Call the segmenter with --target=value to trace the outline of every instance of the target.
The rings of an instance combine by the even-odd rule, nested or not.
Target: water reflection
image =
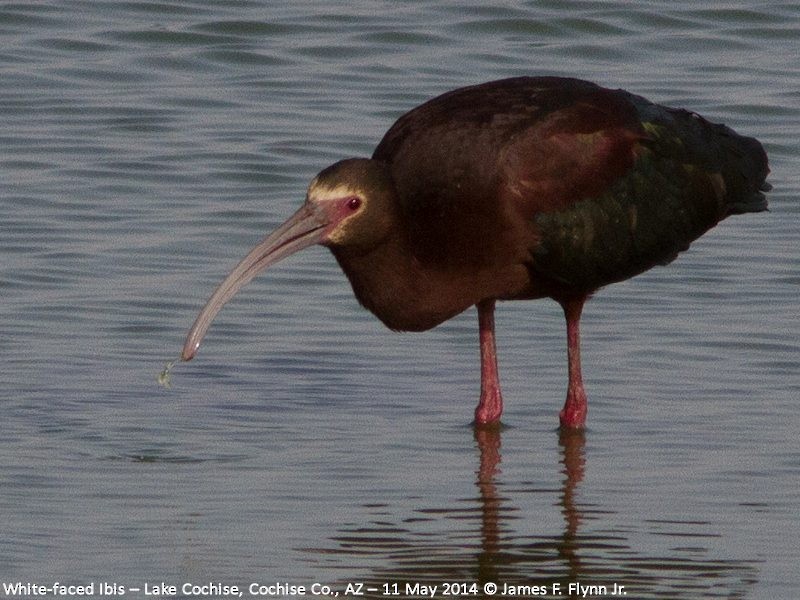
[[[497,579],[496,560],[500,550],[500,510],[501,500],[498,494],[495,478],[499,471],[499,465],[501,461],[501,435],[499,426],[489,428],[475,428],[475,435],[480,457],[477,475],[481,512],[481,525],[480,530],[481,550],[478,556],[478,582],[494,581]]]
[[[406,583],[442,586],[443,582],[476,582],[477,592],[465,596],[484,598],[484,584],[495,583],[499,587],[493,597],[501,596],[504,586],[547,586],[549,597],[570,597],[569,584],[605,585],[610,593],[615,584],[638,598],[660,597],[681,598],[713,597],[744,598],[757,578],[757,567],[746,561],[715,560],[707,556],[709,549],[700,547],[704,538],[715,538],[715,533],[693,533],[693,548],[685,548],[686,529],[697,528],[697,522],[672,522],[673,531],[634,531],[654,521],[628,527],[613,526],[620,520],[614,512],[599,510],[581,498],[580,487],[587,469],[584,432],[560,432],[558,463],[552,466],[562,474],[560,490],[526,485],[529,489],[519,489],[519,482],[504,481],[502,470],[501,428],[474,430],[478,462],[476,473],[477,497],[465,499],[454,498],[450,508],[420,507],[413,516],[394,515],[389,504],[370,504],[363,507],[376,518],[366,526],[340,529],[332,538],[337,547],[306,550],[330,567],[334,555],[347,575],[343,582],[359,580],[379,591],[366,593],[365,597],[384,597],[383,583],[397,584],[402,594]],[[525,535],[518,531],[530,527],[534,516],[525,517],[514,503],[517,494],[549,494],[564,518],[560,534]],[[675,537],[666,555],[632,547],[632,540],[643,537]],[[552,595],[553,585],[560,586],[560,594]]]
[[[561,451],[562,472],[564,476],[560,501],[565,523],[563,538],[559,548],[559,555],[568,568],[569,580],[578,581],[582,573],[579,549],[578,531],[582,520],[582,516],[576,501],[576,493],[578,485],[583,479],[585,463],[585,431],[559,431],[559,444]]]

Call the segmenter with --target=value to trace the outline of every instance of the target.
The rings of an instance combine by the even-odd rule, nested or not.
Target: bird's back
[[[399,210],[418,260],[446,267],[499,265],[508,261],[523,261],[531,274],[529,286],[506,293],[506,297],[530,297],[585,292],[632,276],[655,265],[667,263],[695,239],[730,214],[765,210],[767,160],[761,144],[687,111],[666,108],[621,90],[609,90],[581,80],[548,77],[509,79],[456,90],[429,101],[400,118],[377,146],[373,158],[388,164],[397,186]]]

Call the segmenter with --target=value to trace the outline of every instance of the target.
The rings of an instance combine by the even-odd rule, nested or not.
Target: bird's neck
[[[407,242],[399,235],[391,235],[378,246],[367,251],[357,251],[345,248],[330,248],[349,280],[359,302],[374,314],[390,329],[404,331],[422,331],[430,329],[461,312],[476,302],[471,293],[458,288],[463,284],[458,277],[439,272],[434,268],[419,261]]]

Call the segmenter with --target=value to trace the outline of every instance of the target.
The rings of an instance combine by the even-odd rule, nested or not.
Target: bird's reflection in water
[[[496,565],[500,549],[500,508],[501,500],[498,494],[495,478],[499,471],[499,465],[501,461],[501,434],[499,426],[489,428],[475,428],[475,435],[480,457],[477,475],[477,484],[480,492],[481,520],[481,550],[478,556],[478,582],[496,581],[497,577]]]
[[[576,499],[577,486],[584,478],[585,458],[584,452],[585,442],[585,430],[561,430],[559,434],[559,443],[561,454],[562,471],[564,475],[561,498],[562,513],[565,521],[565,525],[562,543],[559,548],[559,554],[568,566],[569,580],[575,580],[581,574],[578,533],[582,518]]]
[[[513,551],[503,560],[501,556],[503,545],[500,540],[501,523],[500,514],[501,499],[498,494],[495,478],[499,473],[501,458],[501,428],[476,428],[475,435],[480,457],[477,478],[482,510],[481,521],[481,537],[482,547],[478,562],[478,579],[480,583],[502,581],[503,570],[496,567],[513,563]],[[581,573],[577,534],[582,517],[576,501],[576,490],[584,475],[585,461],[584,451],[585,435],[584,430],[562,430],[559,435],[560,458],[563,476],[560,499],[560,504],[565,523],[563,537],[560,543],[555,544],[558,555],[566,567],[569,580],[576,580]]]
[[[716,537],[717,533],[687,533],[687,529],[697,528],[698,521],[669,522],[674,531],[654,530],[657,519],[614,527],[620,518],[614,512],[601,510],[582,499],[580,490],[586,469],[585,434],[581,431],[560,432],[557,457],[552,467],[559,472],[560,488],[504,479],[502,468],[502,427],[476,428],[474,433],[478,462],[476,473],[477,498],[453,499],[449,508],[420,507],[411,515],[396,516],[390,503],[364,505],[364,510],[372,515],[372,521],[360,526],[340,529],[332,538],[336,548],[303,550],[320,557],[320,563],[328,567],[336,559],[347,576],[343,581],[363,581],[379,590],[363,597],[384,597],[383,583],[396,583],[402,596],[406,583],[442,586],[443,582],[474,582],[477,590],[462,597],[486,598],[483,585],[492,582],[499,586],[494,598],[500,596],[504,586],[560,586],[561,593],[537,597],[569,597],[569,584],[576,581],[586,585],[621,585],[637,598],[653,597],[692,598],[709,596],[745,597],[750,586],[757,580],[757,568],[751,563],[698,556],[697,547],[704,537]],[[513,502],[531,493],[550,496],[564,517],[560,532],[553,534],[553,523],[537,521],[537,513],[524,514]],[[671,554],[651,555],[635,549],[653,536],[674,536],[676,542]],[[686,534],[693,537],[694,552],[684,552]],[[522,532],[532,527],[548,533],[533,536]]]

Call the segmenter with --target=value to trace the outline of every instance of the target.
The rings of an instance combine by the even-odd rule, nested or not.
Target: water
[[[498,7],[468,3],[144,2],[45,2],[0,4],[0,327],[2,430],[0,445],[0,581],[44,583],[114,583],[143,598],[143,585],[221,582],[246,588],[252,583],[326,584],[344,593],[347,582],[381,585],[453,582],[487,583],[554,586],[623,584],[630,598],[794,598],[798,588],[798,395],[798,166],[800,5],[790,3],[510,2]],[[312,175],[341,156],[367,155],[396,116],[435,94],[466,84],[519,74],[568,74],[635,91],[662,103],[686,106],[762,140],[771,156],[771,212],[727,220],[670,266],[604,290],[587,306],[584,318],[584,374],[591,401],[587,435],[559,437],[555,428],[566,380],[563,318],[554,302],[501,304],[497,316],[501,368],[507,405],[502,432],[476,436],[469,424],[478,390],[475,310],[425,334],[391,334],[358,306],[331,256],[323,249],[308,250],[254,282],[219,315],[196,360],[174,370],[171,389],[158,387],[155,376],[179,351],[184,333],[213,287],[254,242],[295,210]]]

